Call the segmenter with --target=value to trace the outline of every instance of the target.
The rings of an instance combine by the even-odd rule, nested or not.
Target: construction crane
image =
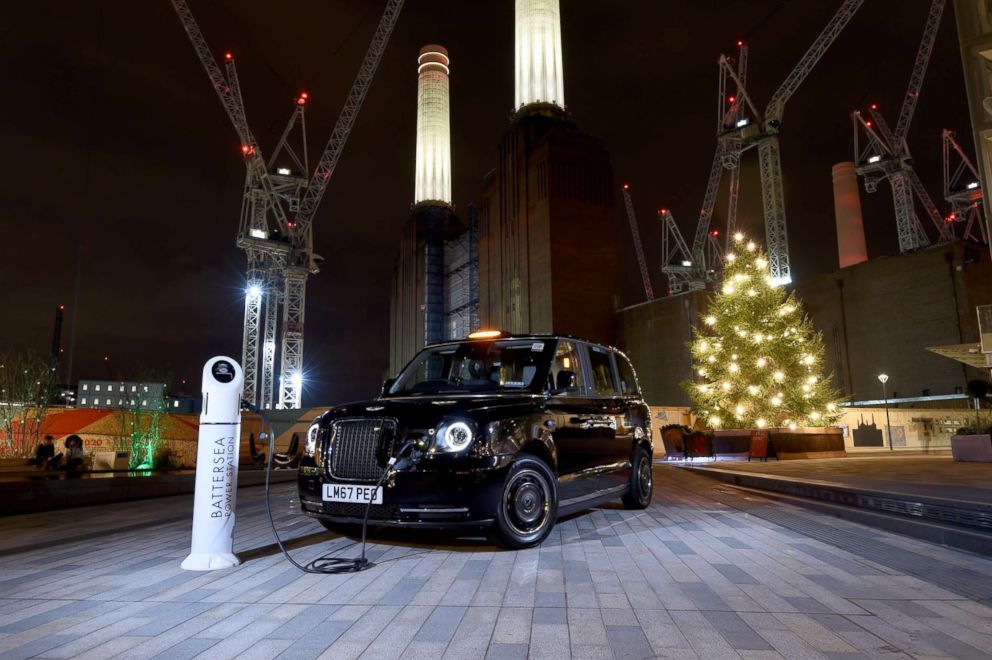
[[[730,182],[728,196],[727,231],[732,234],[735,230],[739,193],[739,154],[738,145],[718,140],[706,186],[692,246],[682,255],[680,245],[686,244],[671,213],[659,214],[665,229],[663,239],[675,252],[663,261],[662,270],[668,277],[671,291],[677,293],[686,288],[697,290],[705,288],[708,283],[719,279],[722,268],[721,250],[709,250],[714,235],[710,227],[724,171],[730,171]],[[720,59],[716,134],[718,138],[745,118],[744,98],[740,93],[747,75],[748,46],[742,41],[737,41],[739,51],[736,64],[737,93],[728,97],[728,79],[725,68],[734,66],[734,62],[725,56]]]
[[[845,0],[804,55],[771,97],[763,114],[759,113],[743,82],[725,58],[721,58],[721,67],[738,88],[735,103],[744,100],[754,119],[738,119],[731,130],[724,131],[720,136],[726,158],[732,160],[753,147],[758,148],[763,208],[765,219],[768,256],[773,281],[784,284],[792,281],[788,247],[784,191],[779,143],[778,137],[786,104],[863,4],[863,0]],[[697,227],[697,236],[705,235],[707,227]]]
[[[633,206],[628,184],[622,185],[622,193],[624,200],[627,215],[630,226],[632,238],[645,292],[646,300],[649,301],[654,299],[654,294],[647,265],[641,240],[636,217]]]
[[[705,279],[698,277],[698,269],[694,263],[692,254],[679,229],[673,215],[669,209],[663,208],[658,210],[658,218],[663,224],[664,229],[662,243],[662,269],[669,281],[669,294],[681,293],[684,289],[693,290],[699,290],[705,288]]]
[[[321,259],[313,250],[313,218],[346,143],[405,0],[389,0],[337,122],[312,177],[306,152],[305,109],[309,94],[300,92],[293,113],[268,163],[264,157],[247,121],[232,53],[224,54],[225,72],[220,69],[185,0],[171,1],[213,86],[240,139],[246,166],[245,192],[236,243],[248,258],[242,359],[246,399],[265,408],[272,408],[277,337],[281,334],[277,408],[300,408],[303,379],[303,353],[306,277],[318,271]],[[282,156],[288,158],[292,167],[269,168]],[[291,136],[299,133],[301,146],[293,149]],[[262,381],[258,387],[258,365],[261,363]],[[259,333],[263,337],[259,356]],[[278,327],[280,307],[283,321]]]
[[[296,164],[296,172],[281,167],[279,175],[271,169],[247,121],[233,54],[228,52],[223,55],[224,71],[218,64],[185,0],[173,0],[172,4],[240,140],[240,151],[246,167],[244,194],[236,243],[246,254],[247,260],[242,361],[245,379],[244,395],[251,403],[272,408],[272,369],[263,370],[262,384],[259,389],[259,330],[265,318],[265,339],[261,348],[265,354],[274,359],[275,326],[273,321],[280,291],[275,286],[279,281],[278,274],[285,263],[290,248],[282,238],[288,234],[289,224],[284,206],[298,200],[301,188],[306,185],[308,171],[305,141],[305,109],[309,94],[302,92],[298,95],[289,121],[273,153],[278,157],[285,152]],[[298,150],[288,146],[295,128],[302,134],[302,147]]]
[[[965,239],[988,244],[988,236],[983,214],[983,190],[980,183],[981,178],[977,169],[956,140],[955,132],[945,129],[942,134],[943,188],[944,199],[950,204],[951,211],[947,219],[951,222],[964,225],[962,236]],[[974,233],[976,224],[978,228],[978,234]]]
[[[291,249],[283,272],[284,292],[279,400],[279,408],[299,408],[301,404],[303,373],[304,324],[306,281],[309,274],[318,272],[321,259],[313,251],[312,229],[314,216],[340,158],[403,6],[405,0],[388,0],[385,8],[344,105],[299,205],[299,209],[289,227]]]
[[[723,262],[718,230],[714,229],[709,232],[699,258],[695,257],[686,243],[678,227],[674,216],[668,208],[658,209],[658,218],[663,224],[662,254],[663,252],[662,270],[669,280],[669,294],[677,294],[686,289],[690,291],[704,289],[707,281],[712,281],[716,272],[722,269]]]
[[[906,138],[913,118],[945,6],[947,0],[932,0],[895,130],[891,129],[875,103],[869,107],[870,120],[865,120],[859,112],[852,113],[856,170],[863,178],[866,191],[872,193],[876,191],[880,182],[887,179],[892,191],[898,240],[900,252],[907,252],[930,245],[930,239],[914,209],[914,194],[918,198],[941,241],[954,240],[953,229],[940,212],[913,169],[913,161]]]

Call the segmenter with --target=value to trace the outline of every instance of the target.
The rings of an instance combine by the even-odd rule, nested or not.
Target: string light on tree
[[[691,348],[694,368],[699,375],[696,384],[687,384],[694,413],[717,429],[727,424],[740,428],[819,426],[831,423],[838,417],[837,396],[830,379],[822,370],[824,351],[821,337],[813,328],[799,300],[772,281],[767,258],[757,244],[739,232],[734,237],[735,247],[725,258],[723,287],[710,298],[708,313],[694,330]]]

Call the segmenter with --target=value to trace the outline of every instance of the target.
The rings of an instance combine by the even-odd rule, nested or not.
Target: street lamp
[[[891,432],[891,428],[887,398],[886,388],[886,384],[889,378],[888,374],[882,373],[877,376],[877,377],[883,388],[883,398],[886,415],[886,425],[890,451],[894,451]]]

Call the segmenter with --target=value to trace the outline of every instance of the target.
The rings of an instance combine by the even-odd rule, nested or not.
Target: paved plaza
[[[375,534],[368,552],[378,566],[364,573],[332,576],[303,574],[286,562],[273,544],[259,488],[241,489],[235,548],[245,562],[238,568],[208,573],[183,572],[178,565],[188,551],[191,498],[182,496],[0,519],[0,658],[93,658],[413,658],[725,658],[992,657],[992,561],[842,521],[757,496],[673,466],[658,465],[654,503],[647,511],[627,511],[614,504],[564,519],[540,548],[516,552],[498,550],[479,539],[455,539],[435,534]],[[295,558],[306,561],[352,542],[295,513],[292,486],[280,483],[273,490],[273,511]]]

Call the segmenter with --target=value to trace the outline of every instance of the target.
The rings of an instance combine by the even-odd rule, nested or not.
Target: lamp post
[[[894,451],[892,439],[888,405],[887,399],[886,384],[889,378],[888,374],[882,373],[877,376],[877,377],[883,388],[883,399],[885,408],[887,433],[890,451]]]

